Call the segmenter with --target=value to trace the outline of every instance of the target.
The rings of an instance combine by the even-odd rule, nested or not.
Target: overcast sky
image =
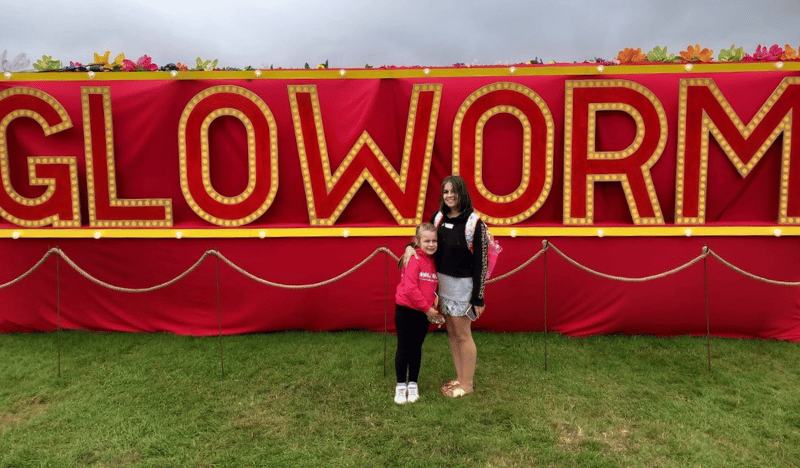
[[[329,60],[331,68],[391,65],[447,66],[456,63],[496,64],[525,62],[537,56],[545,61],[568,62],[581,61],[598,57],[612,59],[625,47],[641,47],[645,53],[656,46],[666,46],[675,55],[692,43],[713,49],[715,58],[721,48],[737,45],[752,53],[758,44],[800,47],[800,0],[645,0],[635,1],[609,0],[395,0],[390,2],[379,0],[215,0],[99,0],[3,0],[0,12],[0,52],[7,48],[9,60],[23,51],[32,62],[46,54],[67,64],[70,60],[89,63],[95,52],[111,51],[113,57],[121,52],[133,60],[146,53],[159,65],[177,61],[194,64],[196,57],[219,60],[219,66],[300,68]]]

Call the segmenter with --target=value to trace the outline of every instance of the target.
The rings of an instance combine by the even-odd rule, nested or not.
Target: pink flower
[[[74,62],[70,61],[70,66],[76,67],[80,67],[83,65],[79,62]]]
[[[151,57],[144,55],[138,59],[136,63],[136,67],[144,70],[153,71],[158,70],[158,66],[152,62]]]
[[[127,59],[123,60],[122,71],[154,71],[158,70],[158,66],[154,64],[149,56],[145,55],[141,57],[135,62]]]
[[[784,52],[782,48],[776,44],[775,44],[768,49],[764,46],[758,45],[756,52],[752,55],[746,53],[743,62],[768,61],[778,61]]]

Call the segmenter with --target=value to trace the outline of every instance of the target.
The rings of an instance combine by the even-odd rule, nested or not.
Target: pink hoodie
[[[416,249],[417,257],[412,256],[409,260],[409,262],[405,269],[401,270],[401,279],[396,291],[396,303],[410,308],[424,312],[428,311],[434,304],[438,281],[433,257],[425,254],[418,248]]]

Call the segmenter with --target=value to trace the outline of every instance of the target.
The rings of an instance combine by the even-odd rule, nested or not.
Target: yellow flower
[[[691,62],[695,61],[706,62],[711,62],[713,59],[713,51],[706,48],[701,49],[698,43],[694,46],[689,45],[686,51],[679,52],[681,56],[685,62]]]
[[[110,51],[107,49],[103,55],[97,54],[99,53],[94,53],[94,57],[93,64],[102,65],[105,70],[113,70],[115,66],[121,67],[125,58],[123,53],[119,54],[112,63],[110,60]]]
[[[621,63],[637,63],[645,61],[648,57],[643,53],[641,48],[634,49],[632,48],[626,48],[618,53],[617,59]]]
[[[797,51],[788,44],[786,44],[785,47],[784,52],[779,59],[784,60],[795,60],[800,59],[800,56],[799,56]],[[797,48],[800,49],[800,47]]]
[[[107,49],[103,55],[97,54],[99,53],[94,53],[94,57],[93,64],[102,65],[105,69],[111,68],[109,61],[110,51]]]

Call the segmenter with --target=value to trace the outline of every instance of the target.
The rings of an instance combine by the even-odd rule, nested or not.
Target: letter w
[[[392,165],[367,131],[363,132],[337,169],[332,173],[316,86],[312,85],[289,86],[288,89],[310,220],[311,225],[333,225],[365,180],[372,186],[399,225],[415,225],[421,223],[428,180],[442,89],[442,84],[414,85],[409,109],[401,167],[399,173]]]

